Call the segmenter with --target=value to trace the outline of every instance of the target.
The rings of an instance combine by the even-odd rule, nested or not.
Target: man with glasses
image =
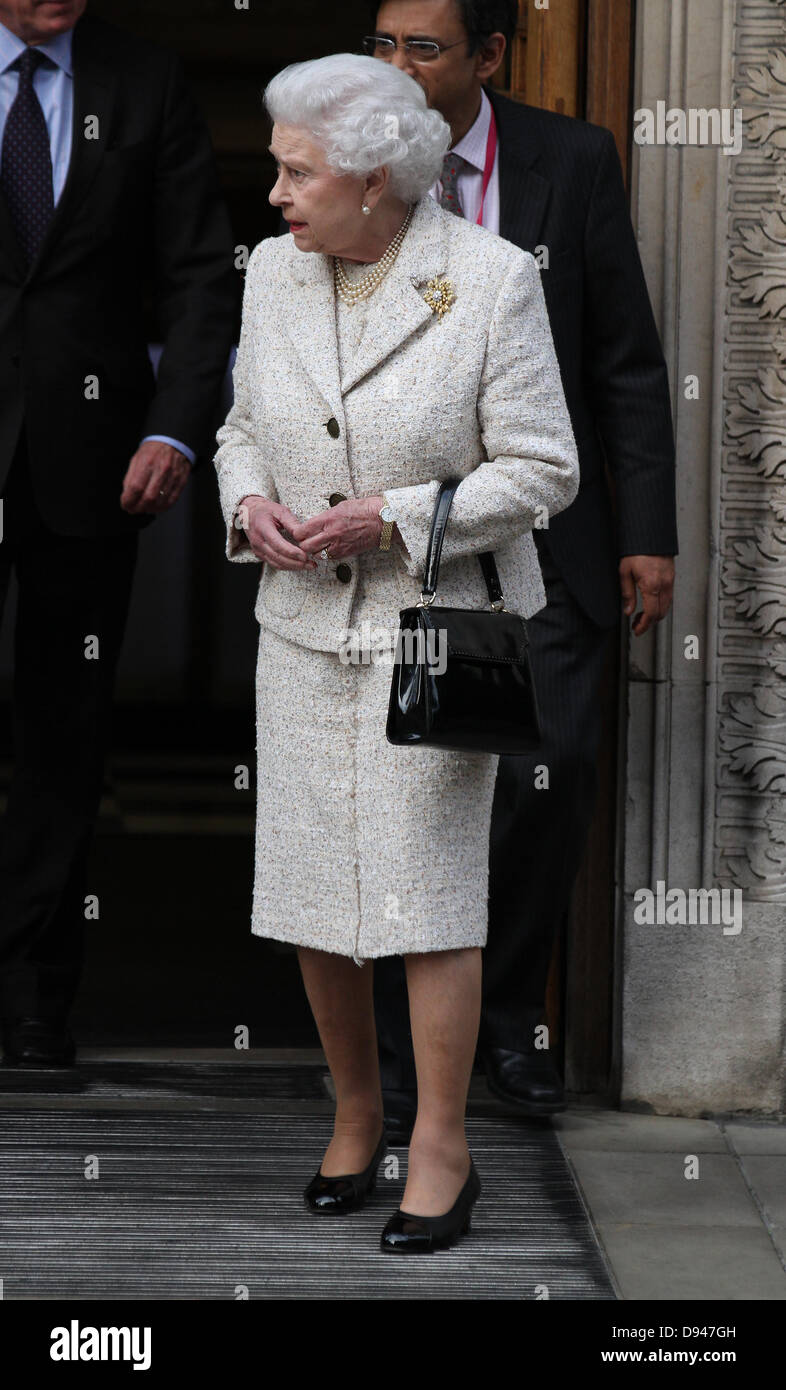
[[[401,46],[407,55],[417,62],[430,62],[439,58],[442,53],[466,43],[466,37],[452,44],[443,44],[436,40],[414,38],[406,40]],[[380,57],[389,61],[399,46],[395,39],[379,35],[366,37],[363,41],[363,52],[371,56]]]
[[[503,98],[488,84],[516,31],[517,0],[385,0],[374,8],[362,51],[402,67],[424,88],[428,101],[451,125],[453,142],[432,195],[450,211],[476,221],[537,256],[580,461],[581,485],[576,501],[544,530],[534,531],[548,602],[528,623],[532,660],[542,710],[543,746],[533,758],[500,758],[490,839],[489,935],[484,955],[484,992],[479,1044],[491,1090],[529,1115],[547,1115],[564,1108],[564,1093],[548,1049],[541,1048],[546,983],[554,942],[570,901],[594,805],[600,724],[599,692],[609,635],[622,612],[634,614],[638,587],[644,608],[632,625],[638,637],[663,618],[670,607],[677,547],[673,435],[667,374],[634,237],[614,138],[608,130]],[[394,956],[375,961],[375,997],[386,1122],[390,1138],[406,1143],[414,1120],[416,1091],[403,962]],[[614,478],[618,516],[614,520],[604,470],[604,456]],[[548,787],[540,786],[536,766],[548,767]]]

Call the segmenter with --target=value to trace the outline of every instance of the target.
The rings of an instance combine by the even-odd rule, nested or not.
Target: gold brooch
[[[445,277],[435,277],[429,281],[423,297],[435,313],[436,312],[440,320],[445,313],[449,311],[456,298],[451,281]]]

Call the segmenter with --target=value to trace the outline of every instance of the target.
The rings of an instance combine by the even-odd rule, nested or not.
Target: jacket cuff
[[[238,510],[243,499],[248,496],[266,496],[260,490],[258,479],[250,475],[245,476],[233,469],[231,494],[225,490],[222,494],[222,508],[226,525],[226,539],[225,554],[227,559],[232,561],[261,563],[251,548],[242,526],[239,523]]]
[[[239,562],[259,562],[258,558],[251,549],[248,539],[242,527],[238,513],[240,503],[239,501],[232,514],[227,529],[227,540],[225,552],[227,559]]]
[[[422,484],[385,490],[384,497],[392,512],[403,543],[399,548],[407,572],[416,579],[423,580],[428,542],[436,500],[440,485],[438,479]]]

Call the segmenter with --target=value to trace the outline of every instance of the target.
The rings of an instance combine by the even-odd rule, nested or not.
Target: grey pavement
[[[552,1121],[621,1296],[625,1300],[786,1300],[786,1122],[724,1117],[701,1119],[642,1114],[604,1108],[572,1105]]]

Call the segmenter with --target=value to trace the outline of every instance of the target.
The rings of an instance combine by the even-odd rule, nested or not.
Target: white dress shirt
[[[450,151],[461,156],[469,164],[457,176],[458,195],[466,219],[476,224],[480,206],[488,136],[492,111],[491,104],[485,92],[481,89],[481,106],[478,116],[470,129]],[[484,204],[482,225],[499,235],[500,217],[499,174],[499,141]],[[438,203],[442,194],[442,180],[437,180],[429,191]]]
[[[39,51],[49,57],[53,66],[44,65],[37,68],[33,78],[33,87],[42,109],[49,134],[53,177],[53,199],[56,206],[62,193],[70,160],[73,99],[73,73],[71,55],[73,30],[57,35],[46,43],[37,46]],[[7,116],[18,90],[19,75],[11,66],[28,46],[22,40],[0,23],[0,160],[2,135]]]

